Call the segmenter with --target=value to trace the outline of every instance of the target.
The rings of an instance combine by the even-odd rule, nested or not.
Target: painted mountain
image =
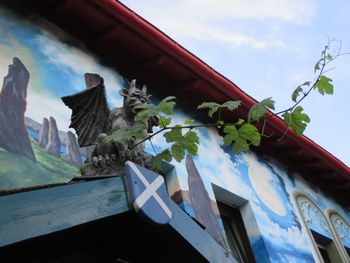
[[[79,174],[79,168],[91,152],[91,148],[87,149],[82,149],[83,155],[81,154],[76,137],[72,132],[63,132],[58,130],[56,121],[52,116],[48,119],[44,118],[41,124],[34,120],[25,116],[26,109],[32,105],[27,105],[27,92],[30,73],[20,59],[15,57],[13,60],[13,64],[9,65],[8,73],[4,80],[0,95],[0,190],[4,190],[46,184],[64,182],[69,180],[74,176]]]

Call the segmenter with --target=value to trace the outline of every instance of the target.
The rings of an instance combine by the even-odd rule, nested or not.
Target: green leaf
[[[234,144],[233,145],[232,149],[234,153],[238,153],[242,151],[246,151],[249,150],[249,145],[252,144],[259,147],[261,139],[261,135],[255,126],[249,123],[247,123],[243,125],[237,130],[237,128],[233,125],[231,125],[225,126],[224,131],[225,134],[224,139],[224,146],[228,146],[232,144]]]
[[[187,125],[190,125],[194,123],[194,120],[192,119],[190,120],[185,120],[185,122],[183,122]]]
[[[164,133],[163,135],[165,138],[167,143],[174,142],[175,142],[183,137],[181,129],[181,125],[176,125],[169,131]]]
[[[296,102],[299,95],[299,94],[303,92],[303,90],[301,86],[299,86],[293,91],[292,95],[292,99],[295,103]]]
[[[328,61],[330,61],[334,58],[333,57],[332,55],[328,53],[326,57]]]
[[[167,127],[171,122],[171,118],[167,118],[163,116],[160,115],[159,117],[159,121],[158,124],[161,129]]]
[[[174,158],[177,162],[181,162],[184,158],[185,154],[185,150],[183,146],[182,148],[181,145],[174,143],[171,147],[171,151]]]
[[[148,104],[144,104],[134,107],[139,110],[135,117],[136,122],[137,121],[144,121],[144,122],[148,121],[151,117],[159,115],[160,113],[164,113],[168,115],[171,115],[176,104],[175,99],[175,97],[171,96],[164,98],[158,105]]]
[[[333,88],[332,79],[329,78],[323,75],[322,75],[318,81],[317,81],[315,85],[315,89],[318,89],[319,93],[323,95],[326,94],[333,94]]]
[[[220,106],[222,108],[226,108],[231,111],[235,110],[236,109],[241,105],[241,101],[228,101],[226,102]]]
[[[248,114],[248,121],[257,121],[261,119],[269,109],[275,110],[274,105],[275,102],[270,98],[267,98],[265,99],[251,107]]]
[[[197,109],[204,109],[208,108],[209,109],[208,114],[211,119],[213,115],[213,114],[219,110],[219,109],[226,108],[231,111],[232,111],[239,107],[241,103],[241,101],[227,101],[223,104],[219,104],[214,102],[204,102],[197,107]]]
[[[308,115],[304,113],[302,113],[303,109],[301,106],[297,106],[292,112],[285,112],[282,116],[286,125],[294,130],[297,134],[298,135],[302,135],[307,125],[310,121],[310,119]]]
[[[249,147],[251,143],[255,146],[259,146],[260,144],[261,139],[261,135],[255,126],[249,123],[247,123],[242,126],[242,127],[238,129],[238,135],[236,140],[233,145],[232,149],[235,154],[239,153],[240,152],[249,150]]]
[[[225,124],[225,122],[220,120],[220,121],[217,122],[217,127],[220,128]]]
[[[152,161],[152,169],[155,171],[161,172],[161,164],[162,160],[167,161],[165,162],[170,162],[172,161],[172,157],[171,153],[169,149],[165,149],[165,150],[155,156]]]
[[[156,106],[158,112],[160,113],[162,112],[169,115],[173,114],[173,110],[176,104],[176,102],[174,100],[177,98],[173,96],[169,96],[165,98],[158,104],[157,108]]]
[[[246,121],[244,119],[240,119],[235,123],[236,126],[240,126]]]
[[[190,155],[196,155],[198,150],[199,138],[196,132],[192,131],[188,131],[184,136],[182,133],[182,129],[180,125],[176,125],[175,128],[173,128],[169,131],[165,133],[163,135],[168,143],[174,142],[173,143],[171,147],[171,152],[175,160],[179,162],[184,158],[186,150]]]
[[[150,118],[158,114],[158,112],[155,105],[150,104],[143,104],[135,107],[138,111],[138,112],[135,117],[135,120],[138,121],[143,121],[145,122]]]
[[[228,125],[224,127],[224,134],[225,132],[224,141],[224,146],[228,146],[232,144],[237,138],[238,137],[238,133],[237,128],[233,125]]]
[[[217,112],[220,106],[220,104],[212,102],[204,102],[200,104],[197,108],[198,109],[204,109],[208,108],[209,109],[208,113],[209,117],[212,117],[215,112]]]
[[[238,132],[238,136],[246,140],[251,142],[254,146],[259,146],[260,144],[261,139],[261,135],[255,126],[249,123],[248,123],[239,128]]]
[[[309,81],[307,81],[297,87],[293,92],[292,95],[292,99],[295,103],[297,101],[297,97],[301,94],[299,93],[303,93],[303,88],[301,87],[306,86],[310,86],[311,82]]]
[[[315,64],[314,71],[315,72],[318,70],[320,70],[320,64],[322,59],[321,59]]]
[[[145,132],[146,128],[145,124],[141,123],[138,123],[128,128],[123,129],[119,129],[115,131],[110,135],[103,139],[103,143],[117,142],[127,146],[135,139],[140,140],[144,139],[148,136]]]

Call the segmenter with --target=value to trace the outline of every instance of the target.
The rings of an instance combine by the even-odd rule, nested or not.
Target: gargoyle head
[[[130,84],[130,85],[129,89],[121,89],[119,93],[120,95],[124,97],[124,101],[123,106],[127,114],[132,115],[130,116],[135,116],[137,112],[137,110],[135,107],[140,105],[149,103],[151,95],[147,95],[147,88],[145,85],[140,89],[136,87],[136,80],[132,80]]]

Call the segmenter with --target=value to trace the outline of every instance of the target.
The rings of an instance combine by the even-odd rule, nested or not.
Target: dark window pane
[[[218,206],[223,223],[225,231],[227,237],[231,252],[238,262],[247,263],[254,263],[255,261],[254,256],[252,252],[245,228],[239,210],[225,204],[218,202]]]

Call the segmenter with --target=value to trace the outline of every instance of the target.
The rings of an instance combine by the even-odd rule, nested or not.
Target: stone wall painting
[[[108,104],[113,107],[122,106],[122,97],[118,96],[118,91],[127,86],[127,82],[115,71],[100,64],[98,59],[83,48],[79,42],[57,30],[61,39],[58,39],[54,26],[41,19],[39,24],[24,19],[9,10],[0,7],[0,78],[4,78],[0,90],[0,190],[5,190],[53,183],[66,182],[76,175],[80,175],[80,168],[93,152],[93,147],[79,147],[75,130],[69,128],[71,113],[60,98],[85,89],[84,72],[94,72],[100,74],[104,78],[107,90]],[[49,32],[46,28],[50,28]]]

